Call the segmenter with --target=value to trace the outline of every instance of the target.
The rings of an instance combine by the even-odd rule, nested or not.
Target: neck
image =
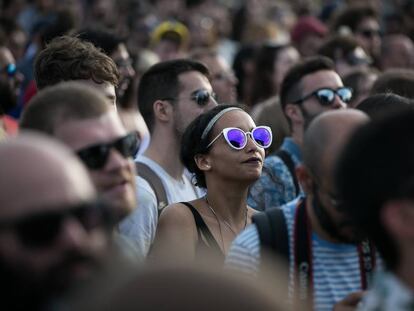
[[[304,131],[303,130],[303,125],[299,125],[295,124],[292,127],[292,134],[291,136],[294,142],[301,148],[302,148],[303,142]]]
[[[338,243],[339,241],[331,236],[328,232],[324,230],[319,221],[318,218],[315,213],[313,206],[313,196],[311,195],[307,195],[306,198],[306,209],[311,225],[312,230],[322,239],[333,243]]]
[[[171,176],[176,179],[180,179],[183,173],[184,168],[179,157],[180,149],[180,145],[175,136],[171,132],[161,131],[155,131],[151,135],[151,140],[149,145],[147,149],[144,153],[144,155],[154,161],[158,164]]]
[[[229,185],[228,181],[224,185],[217,181],[215,181],[211,183],[207,182],[207,186],[208,190],[206,196],[207,199],[210,206],[221,219],[226,220],[230,224],[235,226],[245,221],[246,217],[248,187],[241,188],[240,185]],[[223,191],[224,188],[227,191]]]

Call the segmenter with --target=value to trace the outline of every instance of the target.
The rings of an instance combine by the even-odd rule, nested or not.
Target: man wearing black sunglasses
[[[292,200],[301,192],[294,169],[303,161],[301,152],[304,133],[312,119],[318,115],[329,110],[346,108],[348,102],[352,96],[352,91],[348,88],[343,86],[342,80],[335,71],[334,63],[326,57],[313,57],[305,60],[294,66],[289,70],[282,83],[280,98],[282,108],[290,127],[292,137],[285,138],[279,151],[265,159],[264,168],[261,178],[251,187],[248,200],[249,205],[260,210],[264,210],[273,206],[279,206]]]
[[[188,59],[180,59],[158,63],[151,67],[141,78],[138,91],[138,105],[151,134],[150,145],[143,155],[137,157],[138,174],[137,189],[139,207],[121,226],[121,232],[135,239],[147,253],[154,238],[158,220],[158,210],[168,204],[183,201],[189,201],[197,198],[202,195],[197,188],[191,183],[190,178],[186,175],[179,156],[182,135],[189,124],[199,115],[217,106],[209,79],[209,70],[202,64]]]
[[[68,145],[79,157],[88,169],[90,175],[100,195],[111,204],[118,221],[122,220],[136,208],[135,179],[135,170],[133,160],[133,156],[138,148],[136,136],[128,134],[123,126],[117,113],[107,103],[107,99],[93,88],[74,82],[64,82],[41,91],[33,98],[29,106],[22,116],[21,129],[30,129],[40,131],[53,136]]]
[[[96,192],[85,168],[68,148],[43,136],[27,134],[0,144],[0,176],[8,178],[0,178],[0,288],[2,295],[1,305],[8,310],[43,310],[56,299],[79,283],[88,280],[96,274],[108,249],[108,237],[103,209],[98,206]]]

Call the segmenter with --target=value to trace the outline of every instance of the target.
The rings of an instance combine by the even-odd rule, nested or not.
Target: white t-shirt
[[[119,229],[122,234],[133,239],[142,254],[147,255],[151,244],[155,238],[155,234],[158,221],[158,216],[157,201],[155,193],[147,181],[141,177],[137,175],[136,184],[138,205],[133,213],[120,223]],[[164,187],[169,204],[185,201],[190,201],[201,197],[203,194],[202,190],[192,184],[186,172],[183,172],[181,179],[178,180],[169,175],[161,166],[146,156],[140,155],[136,158],[137,162],[143,163],[150,167],[160,178]]]

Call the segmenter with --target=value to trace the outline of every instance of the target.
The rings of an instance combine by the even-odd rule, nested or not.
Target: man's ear
[[[293,123],[303,122],[303,116],[298,104],[287,104],[284,109],[286,115],[291,121]]]
[[[380,212],[380,218],[383,225],[386,229],[394,237],[399,240],[409,239],[414,241],[414,202],[410,200],[394,200],[385,203]]]
[[[172,104],[165,100],[156,100],[153,105],[154,117],[156,119],[160,121],[161,122],[167,122],[170,120],[173,113],[173,109]]]
[[[307,194],[312,193],[313,187],[313,180],[311,175],[308,169],[305,165],[301,164],[295,169],[295,170],[297,178],[305,193]]]
[[[206,154],[197,154],[199,155],[195,155],[194,159],[197,166],[201,171],[207,171],[211,170],[211,166],[210,157]]]

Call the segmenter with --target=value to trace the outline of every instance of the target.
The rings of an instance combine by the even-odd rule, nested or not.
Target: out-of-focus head
[[[173,311],[195,309],[202,311],[213,310],[221,311],[232,310],[246,311],[254,309],[268,311],[290,310],[287,305],[283,296],[273,287],[267,287],[261,282],[225,273],[219,268],[215,269],[203,269],[191,267],[167,267],[151,268],[135,273],[126,281],[108,291],[108,286],[103,282],[92,292],[87,293],[79,298],[81,308],[75,308],[82,311],[87,310],[111,310],[115,309],[124,310],[134,310],[139,309],[153,311],[166,309]],[[159,298],[158,292],[164,292],[163,296]],[[102,297],[102,291],[109,293]]]
[[[333,185],[333,174],[336,163],[352,133],[364,124],[368,122],[369,118],[363,112],[355,110],[339,110],[324,113],[314,119],[305,133],[303,148],[304,164],[300,169],[298,175],[302,185],[307,195],[312,197],[312,206],[315,214],[321,226],[331,237],[344,242],[353,242],[357,237],[346,216],[338,207],[338,199],[337,190]]]
[[[238,81],[229,65],[222,56],[219,55],[217,51],[209,49],[204,48],[192,51],[191,58],[202,63],[206,65],[209,70],[210,74],[210,80],[213,90],[217,96],[217,101],[220,103],[235,104],[237,100],[237,85]]]
[[[343,11],[339,12],[333,22],[333,30],[339,33],[352,33],[358,42],[370,56],[376,59],[380,56],[381,42],[381,32],[379,22],[378,14],[375,8],[362,4],[364,5],[355,5],[346,7]]]
[[[312,16],[306,16],[300,18],[293,27],[291,31],[291,38],[292,42],[299,52],[302,57],[307,57],[316,55],[318,48],[319,48],[328,32],[327,27],[320,21],[316,18]]]
[[[0,180],[0,268],[2,276],[1,282],[4,298],[12,303],[22,305],[35,309],[51,298],[62,293],[79,282],[89,279],[94,273],[108,245],[107,232],[103,210],[97,205],[95,189],[86,170],[75,155],[66,147],[49,138],[32,133],[2,142],[0,146],[1,176],[8,176]]]
[[[170,126],[176,135],[181,136],[185,129],[198,115],[209,110],[217,105],[209,78],[209,70],[201,63],[187,59],[179,59],[156,64],[149,69],[141,78],[138,91],[138,107],[151,133],[158,127],[164,126]]]
[[[23,77],[17,70],[16,63],[15,59],[12,54],[8,47],[2,43],[0,37],[0,96],[1,100],[0,107],[0,115],[7,112],[11,109],[16,106],[21,84]]]
[[[373,85],[378,77],[379,73],[376,69],[372,68],[359,68],[361,69],[356,69],[351,72],[343,77],[343,84],[349,87],[353,90],[353,95],[351,100],[348,104],[348,108],[354,108],[358,106],[365,98],[369,96]]]
[[[162,23],[157,27],[154,30],[151,35],[151,40],[150,45],[152,49],[157,55],[161,61],[167,61],[176,59],[183,58],[188,48],[189,40],[189,33],[187,27],[183,24],[179,22],[172,21],[167,21]]]
[[[356,69],[363,68],[367,68],[371,64],[372,60],[367,54],[363,48],[354,37],[350,36],[341,35],[330,38],[318,49],[318,54],[328,57],[333,60],[335,64],[335,68],[338,73],[342,78],[349,73]]]
[[[385,71],[385,70],[394,68],[413,69],[414,65],[414,44],[412,40],[407,36],[402,34],[392,34],[384,37],[383,39],[381,53],[381,69]]]
[[[236,180],[241,183],[250,184],[259,178],[262,168],[264,157],[264,149],[270,146],[272,139],[271,129],[264,127],[257,127],[252,119],[247,113],[237,106],[225,105],[220,105],[195,119],[188,127],[184,134],[181,149],[181,157],[182,161],[189,171],[195,174],[197,185],[204,188],[208,187],[208,178],[213,182],[215,178],[224,178],[230,180]],[[246,135],[246,132],[252,132],[252,135]]]
[[[414,71],[407,69],[391,69],[387,71],[379,75],[379,76],[372,86],[370,94],[372,95],[376,94],[387,93],[393,93],[405,97],[410,98],[414,98]]]
[[[300,57],[298,52],[292,45],[270,45],[266,44],[259,48],[256,56],[254,70],[252,104],[254,105],[269,98],[278,94],[280,90],[280,86],[284,77],[289,69],[298,62]]]
[[[135,171],[132,157],[137,149],[137,142],[135,136],[127,133],[119,118],[118,114],[109,106],[104,95],[95,90],[77,82],[65,82],[41,91],[33,98],[31,103],[22,116],[21,128],[40,131],[54,137],[63,142],[76,152],[87,167],[94,183],[99,192],[113,207],[120,218],[124,217],[135,208]]]
[[[353,135],[340,158],[336,174],[336,184],[340,194],[344,210],[349,216],[359,231],[372,240],[380,252],[387,267],[395,272],[400,262],[410,260],[404,257],[412,251],[413,234],[412,230],[414,221],[413,215],[414,157],[414,143],[413,136],[409,134],[414,132],[414,111],[405,111],[398,114],[366,125]]]
[[[76,80],[93,86],[103,93],[115,107],[116,99],[115,89],[118,85],[119,77],[119,73],[113,60],[95,47],[92,43],[83,41],[79,38],[67,36],[63,36],[54,39],[40,52],[36,58],[34,68],[34,74],[37,87],[41,89],[58,83],[64,81]]]
[[[400,112],[414,109],[414,104],[413,100],[391,93],[385,93],[381,94],[377,94],[369,96],[366,98],[355,108],[364,112],[369,116],[371,120],[376,120],[388,117],[392,115],[396,114]]]
[[[112,58],[116,65],[119,72],[119,82],[116,91],[118,101],[121,100],[135,75],[135,71],[132,65],[132,61],[125,44],[125,40],[108,30],[90,29],[86,29],[79,32],[79,39],[93,43],[98,48],[102,49],[105,54]]]
[[[345,108],[347,103],[352,98],[352,91],[344,86],[341,79],[335,70],[334,63],[327,57],[318,56],[306,59],[293,66],[287,73],[282,83],[280,95],[280,99],[283,110],[292,129],[296,127],[306,129],[312,119],[319,114],[328,110]]]

